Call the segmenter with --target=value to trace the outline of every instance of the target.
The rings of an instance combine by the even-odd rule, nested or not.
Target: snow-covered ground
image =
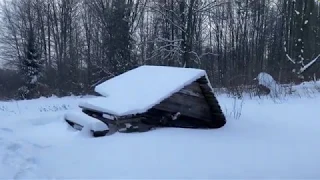
[[[312,91],[307,90],[314,88],[313,84],[307,83],[302,86],[296,87],[300,92],[308,91],[305,96],[298,95],[275,100],[268,98],[260,98],[237,100],[219,94],[218,99],[227,117],[228,122],[224,128],[213,130],[169,129],[160,129],[144,133],[126,134],[117,133],[111,136],[99,138],[93,138],[82,132],[74,131],[62,120],[65,112],[80,110],[77,106],[82,98],[77,97],[55,98],[46,98],[24,101],[0,102],[0,179],[54,178],[65,179],[77,178],[86,179],[118,179],[122,178],[139,179],[145,178],[152,179],[178,179],[195,178],[199,179],[228,178],[320,178],[320,138],[320,95],[316,90]]]

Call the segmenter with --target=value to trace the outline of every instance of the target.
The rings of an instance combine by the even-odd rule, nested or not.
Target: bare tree
[[[161,0],[48,0],[6,0],[1,3],[1,21],[2,25],[0,29],[1,59],[6,61],[6,67],[12,68],[20,78],[20,87],[25,85],[26,89],[34,92],[35,96],[55,94],[62,96],[72,93],[81,94],[90,92],[96,84],[140,65],[145,64],[201,68],[206,70],[210,79],[216,87],[231,87],[251,84],[253,79],[262,71],[270,74],[281,82],[293,82],[300,76],[304,80],[316,79],[320,77],[320,12],[320,5],[314,0],[283,0],[279,1],[269,0]],[[30,85],[36,79],[36,86]],[[11,92],[17,92],[18,88],[14,88]],[[7,85],[13,89],[16,85]]]

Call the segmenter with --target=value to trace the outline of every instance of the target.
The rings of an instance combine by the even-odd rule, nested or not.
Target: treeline
[[[143,64],[202,68],[206,70],[212,82],[215,87],[230,87],[242,84],[251,84],[259,72],[263,71],[272,75],[280,82],[289,82],[314,79],[320,76],[319,70],[320,58],[317,62],[320,52],[320,4],[314,0],[281,0],[277,1],[269,0],[11,0],[2,2],[1,9],[1,58],[5,64],[4,69],[0,70],[0,98],[32,98],[54,94],[60,96],[72,94],[82,94],[90,92],[97,83]]]

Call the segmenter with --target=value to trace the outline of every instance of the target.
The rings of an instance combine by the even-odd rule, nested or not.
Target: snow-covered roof
[[[80,104],[80,106],[96,109],[118,116],[122,116],[132,114],[143,113],[170,96],[203,76],[206,76],[206,72],[200,69],[172,67],[164,66],[154,66],[144,65],[129,71],[104,82],[95,87],[95,91],[105,97],[94,98]]]

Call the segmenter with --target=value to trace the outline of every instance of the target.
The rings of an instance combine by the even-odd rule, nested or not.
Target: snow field
[[[227,117],[227,124],[222,129],[210,130],[178,129],[174,128],[159,129],[144,133],[125,134],[117,133],[111,136],[99,138],[93,138],[84,131],[80,132],[72,129],[63,121],[64,113],[80,111],[76,104],[92,97],[79,98],[75,97],[41,99],[26,101],[19,101],[19,111],[15,102],[0,102],[0,107],[7,107],[0,112],[0,179],[50,178],[68,179],[72,178],[91,179],[123,179],[128,178],[132,179],[153,178],[179,179],[194,178],[198,179],[229,178],[240,178],[244,179],[253,178],[299,178],[303,179],[310,178],[319,179],[320,150],[320,125],[319,116],[320,95],[313,91],[306,97],[294,96],[275,101],[270,98],[247,98],[241,100],[230,98],[225,95],[218,95],[218,100]],[[300,87],[295,88],[300,92],[307,88],[311,89],[311,83],[305,83]],[[51,109],[46,112],[42,109]],[[69,108],[59,108],[64,106]]]

